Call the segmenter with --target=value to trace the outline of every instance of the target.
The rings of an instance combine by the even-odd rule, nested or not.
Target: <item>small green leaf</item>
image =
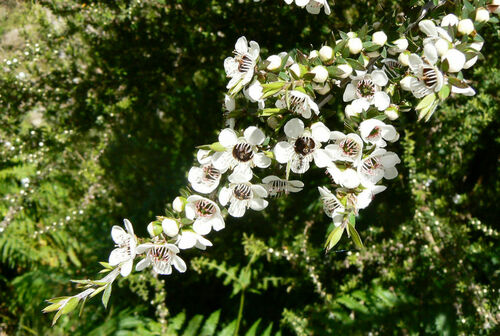
[[[334,247],[340,240],[343,234],[345,228],[343,224],[339,226],[334,228],[334,229],[329,235],[326,242],[325,246],[327,251]]]
[[[110,282],[107,286],[106,284],[106,289],[104,291],[102,298],[102,302],[105,308],[107,308],[107,306],[111,293],[112,288],[112,284]]]
[[[436,97],[435,93],[431,93],[422,99],[416,107],[415,109],[418,111],[418,110],[422,110],[427,108],[435,101]]]
[[[208,147],[212,150],[218,152],[222,152],[226,150],[227,149],[218,142],[215,142],[213,143]]]
[[[355,245],[358,249],[364,249],[364,246],[358,233],[354,227],[354,226],[349,223],[348,225],[348,229],[349,233],[350,234]]]
[[[206,320],[200,332],[200,336],[213,336],[215,333],[220,316],[220,309],[211,314]]]
[[[451,89],[449,85],[444,85],[438,93],[439,98],[442,102],[443,101],[450,95]]]
[[[66,314],[69,313],[75,309],[78,304],[79,300],[79,298],[77,297],[71,297],[67,302],[61,309],[62,314]]]

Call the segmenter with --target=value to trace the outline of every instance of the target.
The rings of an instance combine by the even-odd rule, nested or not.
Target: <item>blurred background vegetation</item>
[[[487,27],[482,33],[487,42],[483,50],[485,59],[468,72],[478,93],[475,97],[459,97],[439,109],[429,123],[417,123],[414,111],[405,114],[395,123],[402,135],[396,150],[402,157],[399,175],[359,218],[359,230],[368,248],[359,253],[346,238],[328,255],[322,248],[329,222],[321,207],[315,186],[328,183],[320,170],[305,177],[306,187],[299,196],[275,200],[265,212],[251,213],[243,219],[227,219],[226,229],[209,237],[215,245],[205,252],[188,251],[184,257],[191,262],[188,273],[156,278],[146,272],[118,281],[106,311],[97,298],[87,304],[81,315],[64,317],[51,329],[51,317],[41,313],[46,298],[76,293],[70,279],[93,278],[112,248],[110,228],[129,217],[139,234],[146,235],[146,225],[164,210],[186,183],[186,173],[193,161],[194,146],[215,141],[217,132],[223,125],[221,105],[226,82],[222,61],[230,54],[239,35],[260,42],[263,56],[297,47],[306,52],[332,39],[332,31],[358,29],[366,22],[378,22],[387,31],[403,20],[414,18],[422,1],[369,0],[365,1],[336,0],[331,16],[315,16],[281,1],[121,0],[109,1],[51,0],[35,1],[5,0],[0,3],[0,261],[0,335],[207,335],[230,332],[244,296],[240,334],[327,335],[337,334],[358,335],[500,335],[499,262],[500,134],[499,130],[500,46],[497,27]],[[341,127],[341,96],[330,102],[330,108],[339,112],[331,116],[330,128]]]

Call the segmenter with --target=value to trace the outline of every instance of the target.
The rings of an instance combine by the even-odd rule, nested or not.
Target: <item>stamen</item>
[[[216,213],[216,209],[215,205],[211,202],[207,201],[209,200],[202,199],[195,202],[195,206],[197,215],[200,217],[209,217],[214,214]]]
[[[360,150],[360,147],[358,143],[352,139],[348,138],[346,138],[340,142],[339,146],[342,150],[344,154],[345,155],[349,157],[355,157],[359,154]]]
[[[164,245],[155,246],[148,252],[152,260],[155,270],[157,270],[159,274],[166,274],[167,270],[171,263],[172,252]]]
[[[305,109],[306,97],[299,97],[291,93],[290,102],[290,107],[291,111],[298,114],[302,114],[302,113]]]
[[[284,194],[288,194],[288,185],[287,181],[279,179],[280,180],[275,180],[271,181],[268,185],[268,191],[270,196],[273,197],[279,197]]]
[[[372,157],[371,158],[364,160],[362,164],[362,169],[363,173],[365,173],[369,175],[371,175],[375,174],[375,170],[381,167],[380,157]]]
[[[377,125],[376,128],[375,126],[367,137],[368,139],[372,139],[376,138],[380,135],[380,131],[381,132],[379,127]]]
[[[371,79],[361,79],[357,84],[357,92],[360,97],[369,98],[373,98],[375,91],[375,86]]]
[[[216,181],[220,178],[221,174],[219,170],[215,168],[214,167],[212,164],[207,164],[209,165],[204,165],[202,169],[204,174],[202,179],[206,182],[210,182],[212,183]]]
[[[252,159],[254,155],[253,150],[251,145],[247,143],[237,143],[233,148],[233,152],[232,150],[233,157],[242,162],[246,162]]]
[[[254,61],[246,54],[241,54],[235,51],[233,52],[236,54],[235,58],[239,64],[238,67],[238,71],[242,73],[246,73],[254,67]]]
[[[233,192],[234,196],[239,200],[247,200],[251,199],[252,194],[250,186],[246,184],[239,184],[234,188]]]
[[[315,148],[315,141],[310,137],[299,137],[295,142],[294,149],[296,153],[305,156],[314,152]]]
[[[437,80],[438,76],[436,70],[432,67],[424,65],[423,70],[421,81],[422,80],[428,88],[432,88],[437,84]]]
[[[323,203],[325,212],[331,214],[336,210],[343,207],[341,203],[334,197],[323,197]]]

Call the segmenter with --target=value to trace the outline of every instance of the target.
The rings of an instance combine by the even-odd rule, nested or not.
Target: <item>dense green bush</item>
[[[0,245],[0,334],[102,335],[115,334],[201,334],[230,329],[243,306],[241,332],[316,335],[337,334],[465,334],[496,334],[500,332],[498,198],[500,189],[500,145],[498,95],[500,88],[500,43],[496,27],[485,27],[484,59],[469,73],[478,95],[455,99],[440,107],[429,123],[418,123],[414,110],[403,114],[397,123],[402,138],[398,150],[402,159],[400,175],[357,221],[367,249],[358,252],[347,239],[326,255],[322,247],[329,221],[324,215],[315,188],[305,188],[298,196],[278,199],[264,212],[251,214],[242,219],[227,219],[226,229],[209,237],[215,245],[202,254],[188,252],[189,273],[156,278],[147,273],[134,274],[118,282],[106,311],[96,300],[88,303],[79,319],[75,313],[50,327],[51,317],[41,314],[45,299],[75,292],[67,280],[93,277],[111,250],[110,228],[126,217],[133,222],[138,233],[146,235],[146,225],[163,211],[186,182],[186,173],[193,161],[193,147],[213,141],[223,122],[221,106],[226,83],[222,60],[232,52],[235,40],[242,35],[259,42],[264,55],[297,47],[305,51],[319,47],[338,30],[347,31],[378,20],[386,30],[396,22],[415,18],[423,1],[337,1],[330,16],[315,16],[279,1],[176,1],[154,0],[78,1],[47,0],[36,2],[8,1],[0,4]],[[327,177],[317,171],[304,177],[307,186],[327,184]],[[329,102],[340,111],[337,125],[341,125],[341,96]]]

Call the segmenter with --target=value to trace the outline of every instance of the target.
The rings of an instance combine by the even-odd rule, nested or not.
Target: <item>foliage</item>
[[[399,153],[403,153],[400,177],[390,184],[391,192],[383,194],[357,219],[356,226],[362,230],[365,249],[358,251],[350,240],[343,240],[327,255],[322,248],[328,221],[323,215],[315,190],[305,188],[298,197],[279,198],[265,212],[227,221],[226,229],[211,237],[215,245],[200,257],[188,254],[194,272],[162,279],[146,273],[132,275],[116,284],[106,311],[97,302],[87,303],[93,307],[63,318],[51,329],[51,318],[41,313],[44,299],[73,291],[67,281],[97,273],[99,260],[106,260],[111,248],[110,228],[127,215],[141,234],[146,234],[146,220],[163,211],[187,179],[184,173],[193,164],[192,147],[216,140],[215,130],[222,126],[221,102],[226,81],[222,64],[240,35],[263,42],[263,53],[312,45],[316,49],[336,31],[378,21],[383,29],[397,17],[402,21],[416,17],[424,1],[336,1],[331,17],[316,17],[278,1],[203,1],[121,0],[113,1],[45,0],[37,3],[10,1],[0,4],[0,205],[0,317],[0,330],[10,334],[138,335],[170,334],[231,333],[239,323],[240,334],[312,334],[493,334],[499,333],[499,211],[496,203],[500,188],[500,147],[498,93],[500,86],[500,45],[497,29],[485,28],[485,59],[470,74],[478,95],[451,100],[439,108],[428,123],[417,123],[417,112],[402,113],[398,128],[403,131]],[[306,186],[327,183],[322,173],[306,176]],[[339,96],[329,103],[342,111]]]

